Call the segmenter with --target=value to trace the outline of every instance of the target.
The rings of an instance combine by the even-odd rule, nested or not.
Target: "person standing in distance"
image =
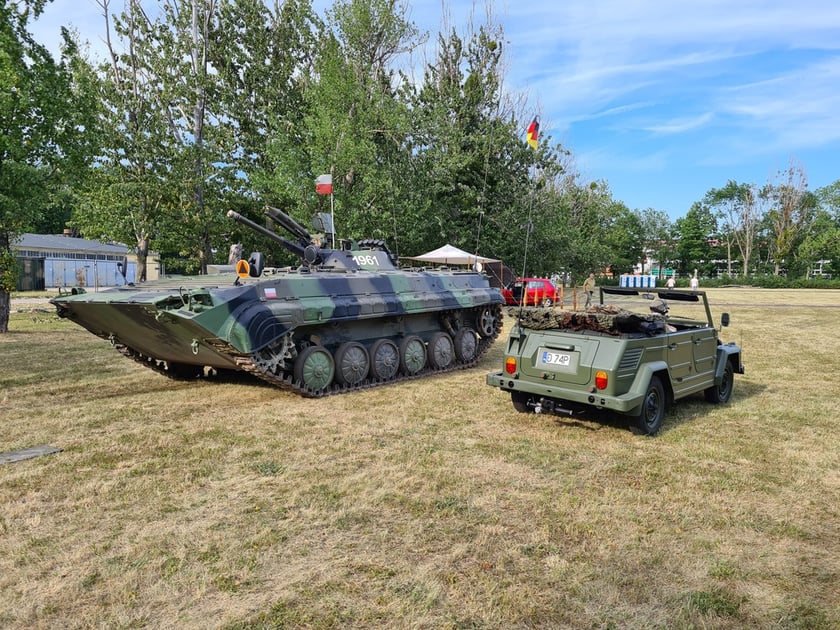
[[[584,308],[587,309],[590,307],[594,291],[596,287],[595,278],[594,273],[590,273],[588,277],[583,284],[583,289],[585,293],[585,304]]]
[[[692,277],[690,280],[690,289],[693,291],[697,291],[699,288],[699,280],[697,274],[697,270],[695,269]]]

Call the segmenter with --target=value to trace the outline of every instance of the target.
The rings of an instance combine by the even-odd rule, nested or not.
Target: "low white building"
[[[21,268],[17,290],[39,290],[62,287],[83,287],[95,289],[123,285],[136,282],[137,270],[137,257],[127,246],[59,235],[23,234],[12,246]],[[147,267],[147,281],[158,277],[158,266],[150,263]]]

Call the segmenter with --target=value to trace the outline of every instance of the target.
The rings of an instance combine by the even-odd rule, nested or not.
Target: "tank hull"
[[[52,300],[60,314],[110,342],[125,355],[172,378],[203,378],[225,370],[244,370],[282,388],[307,396],[321,396],[473,365],[501,331],[503,297],[481,274],[470,271],[434,270],[315,270],[303,267],[284,269],[273,275],[243,281],[235,274],[161,280],[138,287],[121,287],[96,293],[64,296]],[[421,351],[426,352],[423,366],[419,364]],[[395,370],[390,366],[396,359],[400,366]]]

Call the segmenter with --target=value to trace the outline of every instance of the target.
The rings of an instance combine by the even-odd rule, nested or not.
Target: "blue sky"
[[[506,44],[506,87],[527,97],[529,104],[522,114],[525,125],[535,112],[541,116],[541,132],[572,151],[577,168],[587,180],[606,180],[614,196],[632,209],[654,208],[679,218],[710,189],[724,186],[729,179],[758,185],[777,180],[777,173],[794,162],[806,172],[812,190],[840,180],[840,2],[829,0],[699,0],[684,2],[655,0],[500,0],[491,4],[493,21],[504,28]],[[103,22],[95,0],[55,0],[32,30],[46,44],[57,41],[59,24],[73,24],[95,52],[102,49]],[[416,0],[408,3],[410,19],[422,30],[437,34],[445,20],[463,33],[471,16],[475,24],[485,22],[486,5],[466,0]],[[114,11],[122,8],[123,0],[111,0]],[[332,4],[318,0],[315,7]]]

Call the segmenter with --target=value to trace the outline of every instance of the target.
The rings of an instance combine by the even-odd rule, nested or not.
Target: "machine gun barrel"
[[[302,244],[311,242],[312,237],[309,231],[289,215],[278,209],[270,206],[266,206],[265,211],[265,215],[278,223],[294,236],[300,240]]]
[[[248,227],[252,230],[262,235],[267,237],[276,242],[300,258],[304,258],[304,247],[280,236],[267,228],[256,223],[236,212],[232,210],[228,210],[227,216],[235,221]]]

